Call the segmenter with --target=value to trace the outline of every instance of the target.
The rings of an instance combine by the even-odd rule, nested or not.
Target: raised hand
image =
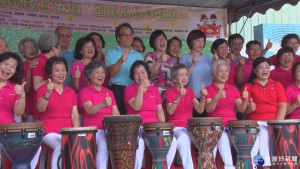
[[[242,94],[242,99],[246,100],[247,98],[248,100],[249,92],[247,90],[247,88],[246,86]]]
[[[208,93],[203,83],[200,90],[200,92],[201,98],[205,98],[206,97]]]
[[[168,58],[168,55],[164,53],[163,53],[160,58],[161,62],[166,62]]]
[[[272,48],[272,44],[273,45],[271,41],[270,40],[269,38],[266,46],[266,49],[270,50],[268,49]]]
[[[79,67],[78,65],[75,73],[75,78],[79,79],[81,75],[81,73],[79,69]]]
[[[36,59],[38,58],[34,59],[30,61],[29,60],[30,66],[29,65],[30,69],[35,68],[38,64],[38,59]]]
[[[112,100],[107,91],[106,96],[104,100],[104,104],[106,106],[104,107],[109,106],[112,104]]]
[[[186,89],[185,89],[183,84],[181,82],[180,84],[181,88],[180,89],[180,95],[183,96],[186,94]]]
[[[128,60],[130,50],[132,50],[130,48],[126,48],[122,56],[122,61],[125,62]]]
[[[24,82],[20,85],[17,84],[17,86],[16,84],[14,90],[17,95],[19,95],[19,97],[25,97],[25,94],[24,87],[26,83],[27,82]]]
[[[50,93],[54,90],[55,86],[51,79],[49,78],[48,77],[47,91]]]
[[[139,84],[139,88],[143,91],[144,94],[147,90],[147,89],[150,85],[150,81],[147,79],[142,79]]]
[[[239,57],[239,65],[242,66],[245,64],[245,60],[240,56]]]
[[[250,111],[250,112],[255,111],[256,107],[256,104],[254,103],[252,98],[250,98],[250,102],[248,106]]]
[[[224,90],[221,88],[220,88],[216,95],[216,96],[218,99],[225,98],[226,98],[226,94]]]

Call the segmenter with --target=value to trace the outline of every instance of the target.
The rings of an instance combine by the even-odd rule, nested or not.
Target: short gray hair
[[[84,73],[88,81],[89,80],[91,79],[89,78],[93,71],[98,68],[101,67],[104,69],[105,73],[105,75],[107,74],[107,70],[105,64],[101,61],[93,61],[91,62],[87,65],[86,66],[84,70]]]
[[[180,63],[176,65],[174,65],[171,69],[171,79],[174,80],[175,80],[177,76],[177,72],[178,70],[183,68],[186,69],[188,68],[184,65],[185,64]]]
[[[59,45],[59,38],[57,34],[51,33],[45,33],[41,34],[38,42],[38,46],[40,49],[42,53],[48,53],[50,52],[52,47],[58,47]]]
[[[218,61],[214,61],[210,69],[210,73],[213,78],[219,65],[226,65],[226,66],[228,70],[229,73],[230,71],[230,67],[228,63],[224,60],[216,60]]]
[[[27,37],[23,38],[23,39],[19,41],[18,48],[20,55],[24,50],[24,43],[30,41],[34,44],[34,48],[35,47],[38,49],[37,41],[35,39],[28,37]]]

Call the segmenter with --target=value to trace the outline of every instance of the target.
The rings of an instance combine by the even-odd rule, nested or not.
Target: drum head
[[[218,124],[223,124],[222,118],[220,117],[201,117],[197,118],[192,118],[188,119],[188,124],[190,125],[194,125],[198,123],[203,124],[213,124],[211,123]]]
[[[158,122],[154,123],[145,123],[143,124],[144,130],[156,130],[156,128],[160,129],[161,130],[172,130],[173,128],[173,123],[171,122]]]
[[[114,122],[115,121],[142,121],[142,120],[141,116],[137,115],[117,115],[115,116],[107,116],[103,118],[103,122],[110,121]]]
[[[29,131],[34,131],[43,130],[45,129],[42,122],[32,122],[28,123],[6,123],[0,124],[0,133],[4,133],[5,130],[8,133],[18,133],[22,131],[22,130]]]
[[[292,119],[290,120],[271,120],[267,121],[267,123],[272,125],[273,124],[300,124],[300,120],[298,120],[294,119],[296,120]]]
[[[60,133],[81,133],[85,132],[88,133],[93,132],[97,132],[97,130],[98,130],[96,126],[91,126],[93,127],[78,127],[62,128],[60,129]]]
[[[247,127],[254,127],[252,128],[258,127],[257,121],[253,120],[231,120],[233,121],[228,121],[227,126],[229,127],[233,126],[231,127],[242,128],[249,126]]]

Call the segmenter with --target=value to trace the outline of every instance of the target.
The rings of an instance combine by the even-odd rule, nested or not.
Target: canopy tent
[[[251,17],[254,13],[258,12],[264,15],[266,11],[271,8],[277,10],[279,10],[283,5],[289,3],[287,4],[295,5],[300,1],[298,0],[114,0],[117,1],[121,2],[138,3],[147,4],[168,5],[187,6],[191,7],[214,8],[227,8],[228,10],[228,23],[230,24],[233,22],[237,22],[242,16],[246,16]]]

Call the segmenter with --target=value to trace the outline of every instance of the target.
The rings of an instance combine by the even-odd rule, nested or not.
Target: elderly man
[[[143,60],[142,55],[138,52],[132,49],[131,45],[133,41],[133,30],[130,24],[124,23],[116,27],[115,36],[119,46],[112,48],[107,51],[105,59],[105,63],[107,67],[111,77],[109,84],[111,86],[111,90],[113,91],[120,114],[126,114],[126,111],[123,99],[126,86],[127,86],[133,83],[129,76],[130,72],[131,65],[137,60]]]
[[[71,86],[71,79],[70,74],[69,76],[71,66],[76,60],[74,57],[74,53],[72,49],[69,48],[71,37],[71,30],[69,27],[63,26],[58,26],[55,31],[55,33],[59,36],[60,40],[60,50],[61,48],[60,56],[65,58],[67,60],[68,66],[68,73],[65,82],[66,85]]]

